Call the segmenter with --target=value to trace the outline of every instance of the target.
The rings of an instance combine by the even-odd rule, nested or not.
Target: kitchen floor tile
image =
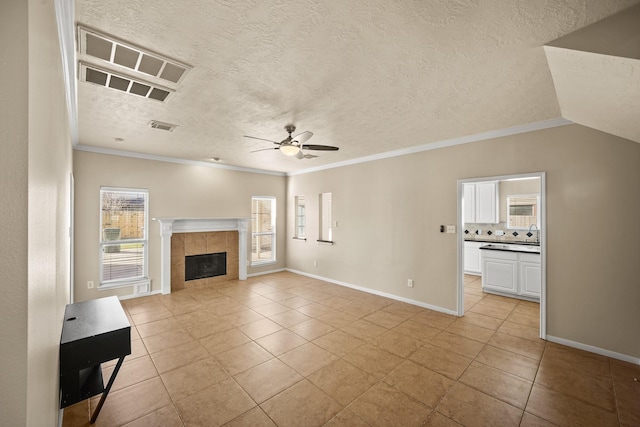
[[[461,355],[473,359],[481,351],[485,344],[474,340],[469,339],[459,335],[444,331],[429,341],[431,344],[441,348]]]
[[[329,352],[314,344],[309,342],[279,356],[278,358],[292,368],[305,377],[326,365],[337,359],[337,357]]]
[[[198,392],[190,396],[176,402],[175,405],[181,418],[185,425],[194,426],[220,426],[236,418],[256,406],[255,402],[246,393],[233,379],[228,379]]]
[[[527,339],[505,334],[500,332],[496,332],[489,341],[488,344],[506,350],[534,359],[539,360],[541,359],[545,346],[545,342],[536,342]]]
[[[242,326],[238,328],[239,330],[253,340],[266,336],[283,329],[283,327],[277,323],[269,319],[263,319]]]
[[[283,329],[270,335],[261,338],[255,341],[272,354],[278,356],[284,353],[300,346],[308,342],[307,340],[287,329]]]
[[[343,406],[347,406],[351,402],[378,382],[377,378],[370,374],[341,359],[333,362],[308,376],[308,380],[310,381]]]
[[[282,391],[304,378],[278,359],[272,359],[265,362],[234,376],[239,385],[258,403],[262,402]]]
[[[602,427],[619,425],[617,414],[607,411],[599,407],[591,405],[573,397],[552,390],[540,385],[534,384],[526,407],[526,411],[532,414],[549,421],[557,425],[596,426]]]
[[[151,358],[156,367],[157,371],[161,374],[204,358],[208,358],[209,354],[205,348],[197,341],[193,341],[188,343],[177,346],[151,354]]]
[[[224,427],[277,427],[273,422],[260,407],[254,407],[248,411],[226,424],[225,423]]]
[[[406,360],[383,379],[384,382],[396,388],[431,408],[435,408],[442,398],[456,382],[442,375],[421,366],[409,360]]]
[[[517,408],[463,384],[457,383],[441,402],[436,410],[447,417],[465,426],[474,427],[476,426],[481,427],[492,425],[499,426],[518,426],[523,414],[523,410]]]
[[[453,380],[457,380],[467,368],[472,360],[466,357],[444,349],[427,344],[420,349],[410,357],[411,360],[431,370],[446,376]]]
[[[320,426],[335,416],[343,407],[307,380],[302,380],[283,392],[273,397],[260,405],[267,415],[280,427],[316,426]]]
[[[482,350],[474,360],[489,366],[502,370],[532,382],[534,381],[539,365],[539,361],[531,358],[514,353],[510,351],[487,345]]]
[[[358,417],[373,426],[420,426],[426,419],[430,413],[431,409],[397,389],[384,383],[378,383],[353,402],[349,407]]]
[[[468,368],[460,378],[460,382],[518,408],[523,409],[525,408],[533,383],[516,376],[474,361]]]
[[[161,375],[162,380],[169,394],[174,401],[181,400],[210,386],[231,378],[213,357],[208,358],[199,360]]]
[[[401,363],[403,359],[389,352],[371,344],[366,344],[345,355],[343,359],[357,367],[381,379]]]
[[[481,292],[481,277],[465,275],[465,315],[461,318],[288,272],[281,272],[252,278],[215,283],[121,302],[132,325],[131,336],[132,354],[127,356],[96,425],[139,427],[161,425],[251,426],[322,425],[330,426],[399,425],[453,426],[494,425],[546,426],[557,425],[640,426],[639,366],[538,339],[539,304]],[[90,412],[98,402],[98,396],[65,409],[62,427],[87,426]],[[113,371],[116,360],[101,365],[106,378]]]
[[[364,421],[348,409],[344,409],[323,426],[324,427],[369,427],[370,425]]]
[[[234,375],[255,366],[272,358],[273,356],[257,344],[253,342],[249,342],[240,346],[224,352],[220,353],[215,356],[222,367],[225,368],[230,375]]]

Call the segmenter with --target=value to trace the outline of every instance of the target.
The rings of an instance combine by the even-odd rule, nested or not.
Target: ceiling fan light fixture
[[[279,148],[282,153],[287,156],[295,156],[300,150],[299,146],[294,145],[290,144],[281,144]]]

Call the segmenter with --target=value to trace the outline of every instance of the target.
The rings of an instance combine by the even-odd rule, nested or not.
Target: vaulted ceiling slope
[[[133,93],[81,81],[78,85],[79,148],[93,150],[117,150],[147,155],[202,161],[218,156],[225,165],[276,171],[292,172],[461,137],[565,117],[593,127],[610,129],[579,115],[568,99],[573,93],[563,80],[578,78],[571,68],[579,65],[585,52],[544,45],[640,3],[640,0],[559,0],[555,1],[469,0],[410,1],[358,0],[341,1],[257,0],[214,1],[210,0],[76,0],[76,22],[127,45],[187,67],[188,73],[175,83],[166,84],[148,74],[79,53],[78,60],[119,77],[114,84],[148,83],[170,93],[163,101],[134,94],[146,90],[138,85]],[[250,152],[276,146],[266,141],[243,138],[244,134],[281,142],[287,136],[283,126],[293,122],[299,131],[313,131],[311,143],[341,147],[339,151],[311,153],[320,156],[309,159],[283,156],[278,150]],[[590,84],[590,73],[609,73],[610,60],[586,64],[584,84]],[[170,132],[149,127],[152,120],[179,126]],[[610,132],[623,135],[638,135],[617,124]],[[612,108],[618,111],[627,109],[622,103],[633,102],[624,97]],[[637,67],[631,69],[637,83]]]
[[[638,142],[640,142],[640,45],[640,4],[553,41],[544,47],[554,82],[561,111],[563,117],[574,122]]]

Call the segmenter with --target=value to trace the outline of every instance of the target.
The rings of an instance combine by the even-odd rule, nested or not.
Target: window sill
[[[293,240],[296,240],[307,241],[306,237],[293,237]]]
[[[250,263],[249,267],[258,267],[268,265],[278,264],[276,260],[268,260],[270,261],[266,261],[252,262]]]
[[[317,240],[317,243],[325,245],[334,245],[335,243],[334,241],[322,240]]]
[[[141,278],[141,279],[113,282],[101,283],[96,289],[100,291],[103,290],[107,290],[126,287],[134,287],[145,286],[150,286],[150,278]]]

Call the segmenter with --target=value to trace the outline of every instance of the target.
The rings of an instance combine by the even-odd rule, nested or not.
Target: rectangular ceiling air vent
[[[108,63],[122,66],[134,71],[158,78],[176,85],[181,84],[191,67],[187,65],[141,48],[93,30],[78,25],[78,45],[79,53],[99,59]]]
[[[178,126],[178,125],[152,120],[149,125],[151,128],[156,129],[173,132]]]
[[[164,102],[167,98],[174,90],[162,87],[124,75],[119,75],[111,71],[101,69],[89,64],[80,63],[79,76],[79,80],[135,95]]]

